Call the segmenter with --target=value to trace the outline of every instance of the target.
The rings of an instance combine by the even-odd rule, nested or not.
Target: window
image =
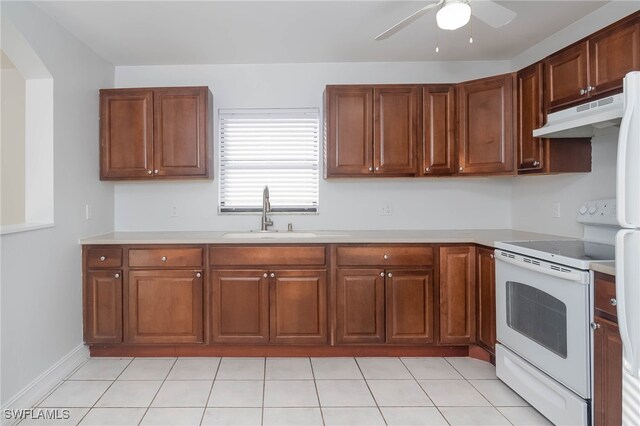
[[[317,212],[319,193],[319,121],[317,109],[294,109],[224,110],[220,109],[219,114],[220,140],[220,189],[219,208],[220,212],[258,212],[262,210],[262,193],[265,185],[269,186],[271,207],[272,212]]]

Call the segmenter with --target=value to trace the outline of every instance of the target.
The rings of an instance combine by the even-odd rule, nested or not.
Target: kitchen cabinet
[[[422,87],[422,160],[421,175],[450,175],[455,173],[455,160],[456,146],[455,131],[456,127],[455,104],[455,85],[427,85]]]
[[[210,288],[211,341],[219,343],[258,344],[319,344],[327,342],[327,279],[325,246],[212,246],[209,250],[209,259],[212,266]]]
[[[621,425],[622,418],[622,344],[617,323],[617,318],[615,296],[615,279],[611,276],[595,273],[595,307],[594,322],[592,326],[594,330],[594,396],[593,400],[594,408],[594,422],[595,426]]]
[[[458,130],[459,139],[458,174],[509,174],[514,172],[514,127],[515,121],[513,110],[515,102],[514,75],[506,74],[458,84],[458,117],[459,121]]]
[[[128,313],[126,341],[132,343],[203,343],[203,270],[162,269],[164,270],[130,270],[129,275],[126,296]]]
[[[433,273],[431,267],[433,260],[433,248],[425,246],[339,246],[336,251],[337,272],[336,293],[336,339],[338,343],[391,343],[400,344],[433,343]]]
[[[532,134],[533,130],[543,126],[546,117],[543,104],[543,65],[540,61],[518,72],[517,77],[518,100],[517,105],[517,165],[519,174],[585,172],[591,172],[591,142],[590,138],[555,139],[535,138]]]
[[[488,350],[490,353],[495,354],[496,333],[496,311],[495,288],[495,270],[494,249],[485,247],[478,247],[476,260],[477,274],[476,280],[477,284],[477,340],[478,344]]]
[[[440,317],[439,342],[443,344],[470,344],[476,342],[476,307],[475,274],[475,246],[441,246],[439,250],[439,275]]]
[[[88,343],[122,343],[122,270],[90,270],[85,275],[84,300],[84,340]]]
[[[325,93],[326,145],[325,158],[325,177],[350,176],[414,176],[417,172],[417,168],[419,124],[418,119],[420,91],[417,85],[374,85],[370,86],[327,86]]]
[[[573,104],[585,102],[590,98],[606,96],[621,91],[624,76],[629,72],[635,70],[640,70],[640,20],[638,14],[634,14],[552,55],[545,59],[545,69],[546,85],[545,89],[546,103],[548,110],[552,111],[567,107]]]
[[[294,344],[309,343],[327,343],[327,309],[326,305],[327,279],[327,270],[321,270],[276,270],[271,273],[270,306],[270,342],[275,343],[290,343]]]
[[[100,89],[100,132],[101,180],[110,180],[176,178],[209,178],[211,151],[210,145],[211,129],[210,109],[211,97],[208,87],[180,87],[174,88],[122,89]]]
[[[211,341],[217,343],[263,344],[269,342],[269,278],[267,270],[212,270],[211,275],[210,300]]]

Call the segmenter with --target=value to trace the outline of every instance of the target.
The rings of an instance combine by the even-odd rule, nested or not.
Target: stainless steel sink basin
[[[222,234],[222,238],[237,239],[286,239],[309,238],[314,238],[318,236],[318,235],[312,232],[285,232],[270,231],[266,232],[230,232]]]

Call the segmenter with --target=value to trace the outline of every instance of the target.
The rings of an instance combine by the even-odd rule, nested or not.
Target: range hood
[[[538,129],[533,130],[533,137],[558,138],[577,138],[592,137],[596,128],[602,128],[619,125],[624,111],[624,101],[623,94],[618,94],[613,96],[589,102],[570,108],[553,113],[548,115],[546,125]]]

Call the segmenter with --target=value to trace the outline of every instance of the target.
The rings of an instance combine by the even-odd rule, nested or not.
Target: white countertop
[[[609,275],[615,276],[616,275],[615,266],[615,262],[592,262],[590,265],[590,269],[594,271],[603,273]]]
[[[316,237],[287,237],[285,232],[269,234],[269,238],[227,238],[224,234],[240,232],[244,231],[208,231],[200,232],[196,231],[180,232],[117,232],[86,238],[80,240],[81,245],[115,244],[297,244],[358,243],[470,243],[493,247],[496,241],[539,240],[571,239],[552,235],[505,229],[470,229],[468,230],[395,230],[373,231],[313,231],[297,230],[302,234],[312,232]]]

